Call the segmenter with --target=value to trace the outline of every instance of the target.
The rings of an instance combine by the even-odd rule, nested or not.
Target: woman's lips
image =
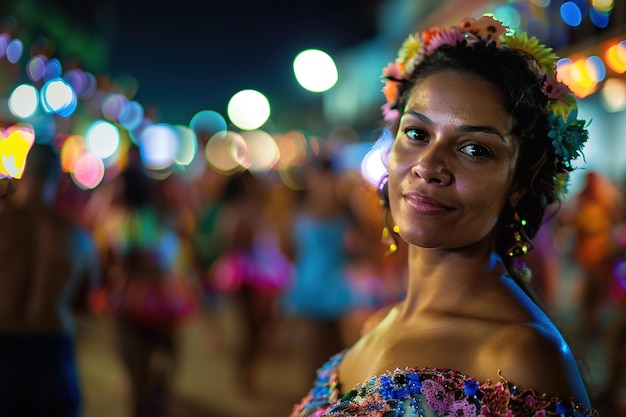
[[[436,214],[453,210],[453,208],[435,199],[415,194],[406,194],[404,197],[409,207],[414,211],[420,214]]]

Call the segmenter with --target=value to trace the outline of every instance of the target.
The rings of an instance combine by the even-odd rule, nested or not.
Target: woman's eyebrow
[[[408,114],[416,118],[420,119],[423,123],[431,125],[433,124],[432,120],[425,115],[416,111],[412,110],[408,110],[405,114]]]
[[[504,145],[509,146],[511,145],[506,135],[502,133],[496,128],[492,126],[484,125],[486,126],[478,125],[462,125],[459,130],[464,133],[481,133],[492,134],[498,136]],[[423,114],[413,110],[409,110],[404,114],[408,114],[418,119],[422,122],[428,125],[432,125],[434,123],[430,118]]]
[[[507,139],[505,135],[501,133],[498,129],[490,126],[482,126],[466,125],[462,125],[459,130],[465,133],[481,133],[492,134],[498,136],[503,143],[503,144],[508,145]]]

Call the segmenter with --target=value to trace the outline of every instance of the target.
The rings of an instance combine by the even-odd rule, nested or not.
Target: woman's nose
[[[446,151],[441,145],[431,143],[420,153],[411,170],[412,174],[429,184],[448,185],[451,183],[453,177],[446,161]]]

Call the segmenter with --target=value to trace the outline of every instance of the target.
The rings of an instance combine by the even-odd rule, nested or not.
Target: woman
[[[564,191],[564,181],[587,138],[584,121],[577,119],[575,100],[568,88],[556,80],[554,64],[558,57],[532,37],[511,35],[497,20],[486,17],[464,20],[458,27],[430,29],[410,36],[400,50],[397,60],[384,70],[386,104],[382,107],[391,135],[383,135],[375,149],[383,149],[388,172],[379,186],[388,211],[389,226],[408,244],[408,284],[405,300],[370,318],[364,336],[350,348],[331,358],[318,372],[314,388],[292,411],[292,416],[402,415],[407,416],[594,416],[576,361],[563,337],[525,289],[524,280],[529,272],[517,259],[532,247],[529,239],[535,235],[546,206],[557,201]]]
[[[283,250],[292,260],[294,267],[291,285],[285,291],[281,300],[282,313],[307,331],[307,336],[304,367],[307,378],[333,354],[345,347],[342,321],[356,306],[348,276],[349,252],[346,247],[346,241],[355,228],[355,219],[346,201],[342,199],[341,186],[346,187],[348,180],[336,165],[336,156],[329,147],[309,160],[303,173],[303,189],[299,195],[290,214],[289,233],[283,236]]]
[[[92,294],[92,305],[96,311],[111,314],[115,319],[116,340],[121,360],[128,374],[130,386],[131,415],[135,417],[161,417],[169,413],[179,356],[179,342],[181,325],[197,310],[197,300],[191,278],[191,263],[184,237],[179,231],[175,217],[165,203],[162,185],[149,176],[141,161],[137,149],[132,148],[129,164],[118,178],[119,200],[106,210],[95,234],[100,242],[106,277],[104,286]]]
[[[216,215],[214,239],[219,242],[222,251],[209,270],[210,286],[233,306],[237,325],[239,330],[233,344],[235,380],[243,395],[251,396],[259,394],[260,387],[258,375],[265,349],[275,327],[278,298],[290,275],[290,264],[279,251],[278,240],[273,229],[274,225],[266,213],[264,200],[268,184],[264,178],[257,176],[246,170],[229,176],[219,197],[220,205]]]
[[[612,269],[619,253],[619,247],[615,234],[615,230],[622,220],[624,208],[621,202],[618,188],[611,180],[599,172],[588,171],[585,176],[586,181],[581,191],[572,199],[572,203],[563,219],[565,224],[573,234],[573,247],[572,254],[575,262],[581,268],[582,278],[579,301],[582,330],[589,336],[598,336],[605,308],[611,304],[614,277]]]

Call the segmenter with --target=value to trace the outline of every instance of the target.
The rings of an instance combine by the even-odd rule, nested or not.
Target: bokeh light
[[[64,74],[63,78],[73,87],[76,94],[80,99],[87,99],[95,92],[96,88],[96,80],[92,73],[85,72],[80,69],[71,69]]]
[[[591,2],[593,10],[594,9],[599,13],[607,14],[609,13],[613,10],[615,2],[614,0],[592,0]]]
[[[41,80],[44,76],[46,67],[47,59],[44,55],[36,55],[31,58],[28,63],[26,69],[27,75],[31,81],[36,82]]]
[[[139,102],[131,100],[124,106],[123,110],[119,116],[118,121],[122,127],[130,131],[138,127],[143,119],[144,115],[144,108]]]
[[[606,76],[606,68],[602,59],[597,56],[589,56],[585,62],[585,69],[590,78],[597,83],[602,82]]]
[[[605,60],[607,65],[614,71],[619,74],[626,72],[626,41],[621,41],[610,46],[606,49],[605,56]]]
[[[561,18],[566,25],[573,27],[577,27],[581,24],[582,20],[582,12],[579,6],[575,2],[569,1],[563,3],[560,8],[560,12]]]
[[[280,154],[277,144],[272,136],[266,132],[259,130],[242,132],[241,135],[247,145],[247,153],[245,161],[239,163],[252,172],[266,171],[275,165],[279,158]]]
[[[224,131],[215,133],[208,141],[204,150],[205,157],[210,166],[219,172],[228,173],[241,167],[240,163],[241,155],[247,155],[247,144],[239,133],[231,131]]]
[[[497,7],[494,12],[494,17],[502,22],[506,26],[508,26],[512,29],[516,29],[520,26],[521,22],[521,18],[520,14],[516,8],[513,5],[508,4]]]
[[[367,181],[373,185],[378,186],[383,176],[387,173],[387,169],[383,162],[383,156],[381,148],[374,148],[368,151],[362,161],[361,168],[361,174]]]
[[[593,78],[588,69],[587,59],[583,58],[580,58],[575,60],[569,69],[569,77],[572,82],[568,85],[578,98],[583,98],[595,92],[598,84]]]
[[[128,101],[126,97],[121,94],[117,93],[112,93],[105,96],[102,101],[101,107],[102,113],[104,117],[111,121],[118,121],[120,117],[124,112]]]
[[[39,100],[39,95],[38,91],[33,85],[23,84],[15,88],[11,94],[8,101],[9,109],[14,116],[24,119],[33,115],[37,111]]]
[[[311,49],[300,52],[295,58],[293,64],[294,74],[299,84],[307,90],[314,92],[322,92],[326,91],[334,86],[338,80],[338,72],[334,61],[326,52],[315,49]]]
[[[149,169],[158,170],[168,169],[174,164],[176,156],[178,153],[178,138],[175,130],[171,125],[160,123],[147,126],[141,133],[138,143],[143,164]]]
[[[194,132],[190,127],[181,125],[174,126],[178,140],[178,147],[177,152],[175,155],[175,162],[180,165],[185,166],[189,165],[193,160],[197,152],[198,146],[197,138]]]
[[[601,11],[593,7],[589,8],[589,17],[592,22],[596,27],[601,28],[605,28],[608,26],[610,13]]]
[[[267,98],[261,92],[251,89],[240,91],[231,97],[228,103],[227,108],[228,116],[233,124],[239,128],[245,130],[252,130],[257,129],[263,125],[268,119],[270,115],[270,104]]]
[[[275,138],[280,154],[280,159],[278,163],[280,169],[288,167],[300,165],[304,161],[307,156],[307,140],[303,132],[295,130],[291,130]]]
[[[79,155],[74,165],[70,174],[75,184],[82,189],[93,189],[99,185],[104,177],[105,169],[103,161],[98,157],[90,152],[84,152]]]
[[[223,116],[218,112],[211,110],[204,110],[195,114],[191,119],[188,126],[193,130],[198,139],[206,141],[214,135],[215,133],[227,130],[227,123]]]
[[[1,34],[0,35],[0,58],[3,58],[6,54],[7,48],[10,41],[10,37],[7,34],[3,33]]]
[[[63,71],[62,66],[59,60],[55,58],[53,58],[46,62],[43,75],[44,81],[49,81],[57,79],[61,77]]]
[[[119,146],[120,142],[120,134],[118,128],[114,125],[105,121],[96,121],[88,129],[85,136],[85,143],[90,152],[102,159],[106,159],[115,153]]]
[[[626,81],[619,78],[610,78],[605,81],[603,86],[600,90],[600,100],[606,111],[613,113],[626,110]]]
[[[71,85],[60,78],[56,78],[45,83],[42,88],[40,96],[42,107],[47,114],[57,114],[63,117],[68,117],[73,113],[77,105],[77,98]]]
[[[0,130],[0,178],[21,178],[25,167],[27,156],[35,140],[35,133],[31,125],[19,124],[10,126],[4,130]]]
[[[595,92],[598,86],[598,82],[594,79],[600,77],[602,69],[597,67],[593,60],[583,57],[579,57],[574,60],[567,58],[560,59],[557,63],[557,78],[569,87],[574,94],[579,98],[583,98]]]
[[[23,51],[23,44],[21,40],[17,39],[12,39],[8,44],[6,48],[6,55],[7,61],[13,64],[17,63],[20,59],[22,55]]]
[[[77,135],[71,135],[65,139],[61,147],[60,154],[61,167],[64,172],[72,172],[77,161],[82,154],[89,152],[85,144],[84,137]]]

